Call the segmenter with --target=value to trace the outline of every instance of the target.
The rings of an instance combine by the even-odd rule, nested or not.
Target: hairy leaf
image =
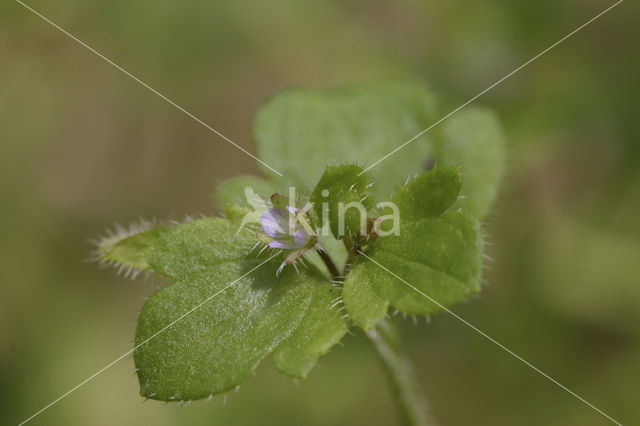
[[[107,238],[99,242],[97,246],[97,255],[99,260],[110,263],[137,270],[149,270],[147,259],[150,249],[153,243],[168,231],[168,227],[163,226],[148,230],[137,232],[127,232]]]
[[[379,296],[368,279],[367,274],[367,266],[362,261],[354,266],[345,279],[342,295],[350,319],[357,325],[365,330],[373,329],[380,321],[384,319],[387,313],[389,304],[388,300]]]
[[[465,299],[480,290],[480,278],[482,239],[478,222],[461,212],[452,212],[436,218],[427,218],[414,222],[401,223],[400,236],[389,236],[380,238],[374,249],[366,254],[374,260],[429,296],[444,307],[448,307]],[[440,311],[440,307],[386,271],[370,262],[365,264],[366,272],[363,278],[372,285],[375,291],[397,309],[408,314],[419,314],[424,315]]]
[[[357,163],[364,167],[374,163],[417,134],[438,118],[432,93],[424,84],[399,82],[395,83],[381,83],[323,90],[307,89],[291,89],[280,92],[267,101],[259,110],[255,119],[254,134],[259,157],[271,166],[283,173],[284,177],[277,176],[265,167],[264,172],[278,182],[290,184],[304,188],[313,188],[327,164],[346,163]],[[376,183],[372,189],[379,199],[387,197],[395,187],[411,174],[423,171],[430,152],[429,142],[430,136],[425,134],[391,156],[379,165],[371,169],[369,174]]]
[[[412,221],[427,217],[438,216],[444,213],[457,199],[462,183],[462,171],[460,167],[438,167],[409,181],[395,193],[392,199],[399,209],[403,221]]]
[[[332,346],[342,338],[347,331],[347,326],[345,320],[341,318],[341,314],[338,307],[334,305],[339,297],[339,291],[325,284],[316,286],[309,308],[300,325],[287,340],[278,346],[274,353],[273,361],[276,367],[281,373],[294,377],[306,377],[316,364],[319,357],[327,353]]]
[[[416,178],[401,188],[393,199],[401,210],[400,235],[383,236],[364,253],[372,260],[362,256],[346,279],[344,287],[344,300],[349,314],[356,324],[366,329],[372,328],[383,318],[382,303],[372,296],[372,292],[384,302],[407,314],[430,314],[442,309],[438,304],[448,307],[479,291],[482,244],[481,230],[477,221],[461,211],[446,211],[456,200],[461,184],[460,169],[452,167],[436,168]],[[407,281],[414,289],[397,278],[393,274]],[[428,297],[421,295],[416,289],[425,293]]]
[[[308,330],[305,323],[312,301],[319,298],[329,285],[316,270],[298,273],[288,267],[278,278],[275,273],[281,258],[259,266],[265,259],[246,256],[254,242],[249,233],[236,234],[236,227],[223,219],[209,218],[194,221],[178,226],[166,234],[153,245],[148,262],[155,271],[177,281],[153,295],[144,306],[138,322],[134,357],[143,396],[166,401],[198,399],[234,388],[254,370],[262,359],[289,339],[298,338],[301,356],[306,356],[304,367],[297,358],[282,366],[292,375],[306,375],[319,356],[341,338],[344,333],[336,324],[337,312],[325,322]]]

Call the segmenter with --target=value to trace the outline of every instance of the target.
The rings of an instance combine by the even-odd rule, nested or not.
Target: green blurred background
[[[86,241],[119,222],[217,212],[211,195],[216,182],[239,173],[258,173],[254,161],[90,53],[17,3],[7,0],[0,5],[0,260],[0,424],[19,422],[130,348],[138,309],[161,281],[123,279],[86,261],[93,247]],[[640,130],[636,104],[640,90],[638,45],[640,6],[629,0],[480,99],[502,117],[508,140],[508,170],[494,214],[487,225],[492,244],[487,251],[494,260],[486,273],[487,286],[477,299],[455,307],[456,312],[624,424],[640,423]],[[318,87],[382,79],[425,78],[442,97],[443,112],[454,108],[613,3],[593,0],[316,1],[70,0],[62,2],[32,0],[27,3],[252,152],[251,118],[259,103],[277,89],[295,85]],[[119,363],[35,419],[32,424],[88,425],[149,424],[388,425],[396,419],[382,370],[364,338],[356,332],[324,358],[309,378],[298,383],[277,374],[268,360],[236,393],[183,407],[141,400],[131,358]],[[422,384],[442,425],[605,425],[604,418],[445,313],[415,325],[406,320],[404,332]]]

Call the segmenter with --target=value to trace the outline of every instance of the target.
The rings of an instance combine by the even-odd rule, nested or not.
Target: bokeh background
[[[217,212],[211,196],[216,182],[239,173],[258,174],[253,161],[13,1],[7,0],[0,7],[0,424],[19,422],[130,348],[139,307],[161,282],[125,279],[85,261],[93,250],[88,240],[119,222]],[[478,102],[494,108],[502,118],[508,141],[508,170],[495,211],[487,225],[492,263],[485,276],[488,283],[479,298],[456,307],[456,312],[624,424],[640,423],[640,121],[637,117],[640,90],[638,46],[640,6],[629,0],[490,92]],[[399,0],[253,1],[99,0],[31,1],[27,3],[249,150],[252,115],[261,101],[278,89],[297,85],[319,87],[382,79],[424,78],[441,95],[443,113],[463,102],[613,3],[602,0]],[[356,333],[326,356],[307,380],[296,383],[276,373],[268,359],[238,393],[183,407],[140,399],[132,359],[125,359],[34,420],[32,424],[89,425],[142,424],[389,425],[396,419],[382,370],[364,337]],[[448,315],[438,315],[414,325],[408,320],[403,330],[422,385],[441,425],[606,425],[604,418]]]

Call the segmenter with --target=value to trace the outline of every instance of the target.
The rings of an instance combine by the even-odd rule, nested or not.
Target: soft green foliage
[[[480,290],[480,277],[482,241],[480,228],[477,222],[461,212],[453,212],[437,217],[427,217],[419,221],[402,223],[400,236],[383,237],[367,255],[442,305],[448,307],[465,299]],[[362,279],[369,283],[379,295],[400,311],[409,314],[428,315],[442,309],[378,266],[371,263],[365,263],[365,273]]]
[[[396,204],[402,213],[402,219],[405,221],[415,221],[427,217],[439,216],[443,213],[455,202],[458,197],[462,183],[462,170],[458,167],[440,167],[419,176],[411,180],[394,194],[392,201]]]
[[[386,299],[378,295],[369,281],[366,275],[370,270],[364,262],[358,262],[349,273],[346,279],[342,293],[343,301],[348,311],[350,319],[357,325],[365,330],[369,330],[375,327],[387,314],[389,303]]]
[[[331,89],[291,89],[280,92],[267,101],[259,110],[254,124],[254,136],[260,158],[284,174],[282,178],[263,166],[263,171],[279,184],[293,185],[299,188],[313,188],[327,164],[354,162],[366,167],[376,162],[441,118],[433,95],[425,84],[403,82],[399,83],[377,83]],[[455,164],[464,167],[465,182],[458,205],[479,219],[486,217],[495,198],[504,167],[504,136],[498,120],[490,110],[477,107],[468,107],[452,116],[437,127],[417,138],[367,171],[374,184],[370,192],[382,201],[410,175],[424,171],[431,158],[439,165]]]
[[[292,269],[285,270],[278,278],[275,272],[279,262],[271,261],[252,272],[247,273],[264,261],[248,254],[254,241],[242,234],[236,235],[236,228],[224,219],[211,218],[198,220],[175,227],[155,243],[148,260],[153,270],[177,282],[154,294],[144,306],[139,319],[136,340],[135,360],[143,396],[163,400],[191,400],[233,389],[251,373],[265,356],[276,349],[276,364],[281,371],[293,376],[304,377],[319,358],[346,333],[346,325],[337,312],[329,309],[331,288],[318,272],[297,273]],[[213,295],[222,292],[162,332],[158,332]]]
[[[153,243],[165,233],[169,229],[165,227],[160,227],[145,231],[138,231],[124,232],[104,239],[98,243],[97,252],[97,256],[100,261],[120,266],[137,270],[148,270],[149,266],[147,260],[147,256]]]
[[[464,167],[465,178],[461,193],[463,197],[458,201],[457,206],[461,207],[467,212],[481,219],[488,214],[498,191],[498,185],[504,169],[504,136],[499,123],[494,113],[486,109],[476,107],[463,110],[454,115],[442,124],[442,137],[436,145],[435,153],[438,164],[456,164]]]
[[[364,228],[362,224],[366,219],[366,212],[371,206],[371,201],[367,194],[367,178],[360,167],[353,165],[345,165],[335,166],[329,165],[326,169],[312,193],[311,198],[317,218],[321,220],[327,219],[331,231],[336,238],[342,238],[349,235],[360,234],[362,229],[366,230],[366,222]],[[354,203],[365,208],[364,215],[358,209],[348,205]],[[340,216],[343,221],[343,229],[340,229]]]
[[[346,321],[340,317],[337,306],[333,306],[340,294],[339,290],[329,286],[325,283],[318,284],[313,283],[313,297],[306,313],[299,326],[288,339],[278,346],[273,357],[276,368],[284,374],[294,377],[306,377],[316,364],[318,358],[328,352],[331,347],[343,337],[347,330]]]
[[[201,219],[174,226],[114,237],[99,244],[99,258],[135,269],[149,269],[175,282],[150,296],[139,317],[134,356],[143,396],[168,401],[196,399],[233,389],[252,373],[265,356],[272,354],[276,370],[291,377],[307,377],[321,356],[342,339],[351,324],[371,332],[384,320],[390,307],[410,315],[429,315],[469,297],[479,290],[483,239],[478,220],[486,216],[502,172],[503,140],[497,121],[489,112],[475,109],[456,115],[440,130],[437,146],[437,167],[424,173],[432,146],[430,136],[420,137],[365,174],[362,167],[374,163],[437,119],[432,94],[420,83],[388,83],[327,90],[287,90],[273,97],[259,110],[254,131],[260,157],[286,176],[269,180],[241,175],[218,185],[215,199],[227,217]],[[305,229],[307,243],[282,247],[283,236],[272,225],[283,219],[282,214],[309,218],[315,227]],[[379,201],[393,201],[400,216],[398,234],[387,220],[395,210],[390,206],[373,206],[371,190]],[[284,189],[287,184],[297,185],[297,200],[290,200],[288,194],[275,192],[276,187]],[[363,229],[358,208],[345,208],[351,203],[360,203],[369,216]],[[313,211],[306,213],[302,208],[307,201],[313,202]],[[261,252],[274,242],[276,248]],[[324,224],[331,232],[320,232]],[[340,214],[345,212],[342,230]]]
[[[400,234],[381,237],[365,254],[445,307],[452,305],[479,291],[482,242],[481,231],[478,222],[461,211],[446,211],[456,200],[461,183],[459,168],[448,167],[435,169],[416,178],[402,188],[393,199],[398,205],[404,216],[400,226]],[[365,283],[371,287],[379,297],[404,313],[425,315],[441,310],[441,308],[376,264],[366,259],[362,259],[345,280],[345,293],[358,292],[353,288],[362,288]],[[371,328],[381,319],[380,312],[374,308],[379,302],[369,294],[367,298],[376,301],[371,307],[363,306],[356,296],[344,297],[348,312],[357,312],[358,324],[366,328]]]
[[[278,177],[264,167],[263,171],[277,182],[294,185],[300,188],[313,188],[327,164],[356,163],[365,166],[374,163],[438,119],[434,97],[425,84],[401,82],[397,83],[379,83],[323,90],[311,89],[291,89],[280,92],[267,101],[259,110],[255,120],[254,133],[258,155],[265,162],[283,173],[284,177]],[[409,175],[422,171],[431,151],[429,144],[430,136],[424,135],[393,155],[382,164],[371,169],[370,175],[375,184],[372,189],[378,198],[388,197],[389,193]]]

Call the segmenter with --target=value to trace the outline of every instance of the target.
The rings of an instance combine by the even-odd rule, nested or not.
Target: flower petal
[[[288,229],[289,215],[287,210],[278,208],[273,208],[262,214],[260,220],[263,229],[266,234],[274,238],[283,237],[288,235],[286,231]]]
[[[288,241],[274,240],[268,244],[270,248],[287,249],[291,249],[295,248],[295,247],[292,241]]]
[[[295,248],[299,248],[304,246],[309,242],[310,236],[304,229],[299,229],[301,230],[296,231],[294,235],[294,242]]]

